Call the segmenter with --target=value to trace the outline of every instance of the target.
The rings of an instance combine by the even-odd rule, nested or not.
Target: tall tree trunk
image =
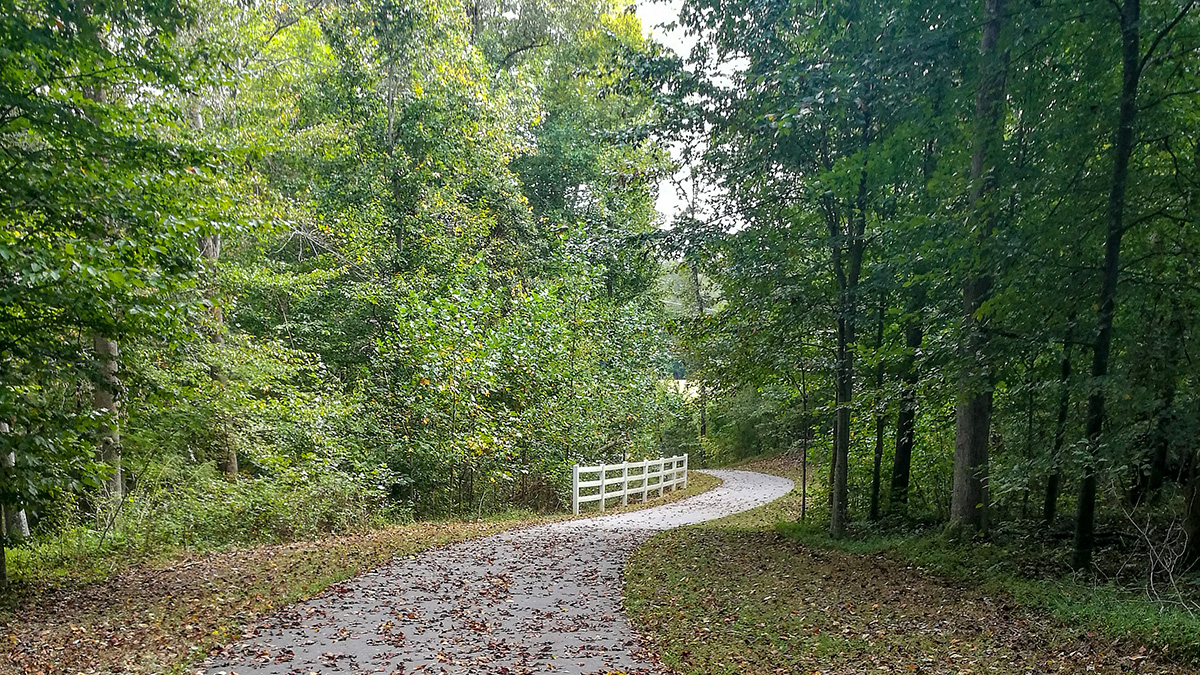
[[[807,500],[808,467],[807,456],[813,433],[812,428],[813,424],[808,411],[808,393],[806,379],[806,369],[801,367],[801,388],[802,418],[804,425],[802,433],[802,483],[801,488],[802,492],[801,517],[802,522],[806,520]]]
[[[1193,571],[1200,567],[1200,455],[1194,454],[1191,458],[1187,497],[1187,502],[1183,525],[1186,541],[1182,565],[1184,570]],[[1200,226],[1200,188],[1194,189],[1189,202],[1188,214],[1194,226]],[[1200,175],[1200,138],[1193,143],[1193,162],[1198,175]]]
[[[703,440],[707,435],[707,393],[704,379],[702,375],[698,382],[700,415],[699,422],[699,436],[701,443],[702,460],[699,466],[703,466]],[[695,300],[698,320],[703,320],[705,313],[705,307],[696,263],[692,262],[690,266],[694,289]],[[694,200],[693,202],[693,215],[694,213]]]
[[[1002,142],[1002,126],[1007,60],[999,45],[1005,2],[1001,0],[984,0],[984,21],[980,43],[981,63],[976,105],[971,170],[972,185],[969,202],[969,218],[976,235],[980,261],[971,271],[963,286],[963,300],[966,364],[959,383],[959,401],[956,412],[955,450],[950,521],[951,530],[956,532],[985,531],[987,526],[989,441],[992,406],[992,374],[987,352],[989,348],[986,319],[979,314],[992,289],[987,252],[995,225],[997,209],[993,203],[997,180],[996,174]]]
[[[886,410],[883,393],[884,377],[885,372],[883,359],[881,355],[876,366],[875,379],[876,390],[875,431],[875,442],[872,481],[870,500],[869,519],[876,522],[880,517],[880,496],[881,468],[885,436]],[[886,307],[881,297],[878,313],[876,340],[877,349],[882,353]]]
[[[843,316],[838,319],[837,354],[835,396],[837,405],[834,423],[833,482],[831,493],[831,536],[838,538],[844,536],[848,517],[848,459],[850,440],[851,406],[853,395],[853,371],[854,365],[852,347],[855,329],[853,316]],[[846,299],[848,292],[843,292],[842,311],[845,315],[851,313],[851,300]]]
[[[1200,455],[1193,454],[1189,468],[1190,472],[1187,495],[1187,502],[1183,525],[1186,541],[1182,564],[1184,570],[1193,571],[1200,567]],[[1200,188],[1194,188],[1189,200],[1188,213],[1194,227],[1200,226]],[[1200,175],[1200,138],[1193,143],[1193,163],[1198,175]]]
[[[830,533],[833,538],[843,538],[848,520],[848,465],[854,377],[854,346],[856,339],[857,294],[865,246],[866,209],[868,184],[867,152],[871,139],[872,120],[867,105],[862,103],[863,120],[861,138],[863,161],[853,217],[843,227],[834,206],[827,206],[832,248],[832,259],[838,290],[837,346],[836,359],[836,409],[834,431],[833,476],[831,503]]]
[[[217,346],[225,344],[223,330],[223,310],[218,302],[215,277],[221,254],[222,238],[220,233],[214,233],[198,238],[199,252],[210,278],[205,290],[214,324],[210,336],[211,341]],[[220,434],[224,442],[223,455],[219,462],[221,470],[227,479],[236,480],[239,473],[237,450],[229,433]],[[192,100],[189,118],[193,130],[199,132],[204,129],[203,107],[199,100]],[[213,380],[220,384],[226,383],[227,377],[219,365],[214,364],[210,368],[210,374]]]
[[[221,253],[222,239],[219,232],[199,238],[200,254],[210,275],[215,276]],[[232,435],[228,433],[220,434],[224,445],[219,463],[224,476],[229,480],[236,480],[239,474],[239,465],[236,445],[232,441]],[[217,291],[215,282],[210,282],[204,293],[209,301],[214,325],[209,337],[214,344],[219,346],[225,343],[223,332],[223,311],[217,301]],[[224,384],[228,378],[219,365],[215,364],[210,367],[210,375],[217,384]]]
[[[915,439],[917,386],[919,381],[916,353],[923,341],[923,326],[918,313],[925,303],[923,287],[919,287],[910,299],[905,322],[905,338],[906,352],[904,356],[900,378],[901,386],[896,430],[895,447],[888,507],[894,510],[907,504],[910,484],[911,462]]]
[[[96,358],[98,370],[93,392],[93,410],[99,417],[96,454],[96,461],[107,463],[113,471],[101,484],[102,498],[120,500],[124,493],[124,485],[121,462],[121,451],[119,425],[119,396],[120,382],[117,374],[119,370],[119,349],[115,339],[95,332],[93,336],[93,352]],[[107,93],[101,86],[85,85],[83,96],[99,104],[107,104]]]
[[[25,510],[15,505],[3,505],[0,509],[3,513],[3,524],[5,533],[10,537],[17,539],[23,539],[29,536],[28,520]],[[6,468],[16,468],[16,454],[14,450],[0,459],[0,463]],[[12,431],[8,422],[0,420],[0,435],[7,435]]]
[[[1186,496],[1186,504],[1183,525],[1183,529],[1185,536],[1185,547],[1181,561],[1181,570],[1190,572],[1200,568],[1200,455],[1192,454],[1190,472]]]
[[[926,301],[925,284],[918,282],[912,285],[903,322],[905,342],[905,351],[899,376],[900,390],[895,439],[895,446],[889,494],[889,510],[900,511],[907,505],[910,485],[912,455],[915,443],[915,431],[917,415],[917,388],[920,381],[916,355],[923,342],[923,326],[921,314]],[[931,209],[935,208],[928,187],[936,169],[938,157],[938,143],[936,139],[927,139],[923,144],[922,174],[923,178],[922,192],[923,202]],[[935,117],[942,113],[942,93],[939,89],[933,100],[933,112]],[[922,272],[923,264],[913,270],[918,275]]]
[[[113,472],[103,481],[101,488],[103,497],[110,499],[120,499],[124,493],[119,423],[119,351],[117,341],[98,334],[93,335],[93,347],[96,357],[99,371],[93,394],[93,408],[100,417],[96,460],[109,465]]]
[[[1056,518],[1057,504],[1062,478],[1062,449],[1065,443],[1065,436],[1070,404],[1070,382],[1072,371],[1071,355],[1072,339],[1075,317],[1073,313],[1069,320],[1067,331],[1063,341],[1063,350],[1061,364],[1060,386],[1057,415],[1051,460],[1052,470],[1047,480],[1045,497],[1043,507],[1043,519],[1046,526],[1051,526]]]
[[[1099,302],[1098,322],[1091,369],[1092,389],[1088,402],[1085,431],[1093,458],[1098,454],[1105,420],[1106,395],[1102,385],[1108,373],[1120,264],[1120,249],[1124,226],[1124,212],[1129,164],[1133,149],[1140,73],[1140,0],[1123,0],[1120,20],[1122,49],[1122,87],[1119,102],[1118,124],[1115,135],[1113,171],[1108,200],[1105,251]],[[1077,512],[1073,566],[1077,570],[1089,569],[1092,561],[1097,483],[1095,461],[1087,464],[1081,483]]]

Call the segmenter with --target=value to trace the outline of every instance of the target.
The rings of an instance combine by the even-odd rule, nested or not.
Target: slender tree
[[[960,379],[956,420],[953,486],[950,520],[952,531],[984,531],[987,527],[989,447],[993,399],[992,368],[988,358],[989,342],[984,304],[992,293],[992,277],[988,270],[989,250],[999,211],[996,201],[1008,56],[999,43],[1005,18],[1005,0],[984,0],[983,24],[980,41],[980,63],[972,143],[973,151],[970,170],[971,183],[967,222],[975,239],[974,261],[963,285],[964,357],[966,364]]]
[[[1062,468],[1063,459],[1062,454],[1065,442],[1070,406],[1072,363],[1071,359],[1072,339],[1075,318],[1073,314],[1069,319],[1067,331],[1062,343],[1062,354],[1060,364],[1059,395],[1051,459],[1051,472],[1047,478],[1043,509],[1043,520],[1046,526],[1052,526],[1056,517],[1058,500],[1063,475]]]
[[[1106,396],[1104,379],[1109,372],[1120,265],[1121,242],[1125,232],[1125,211],[1130,162],[1135,142],[1138,88],[1143,66],[1140,42],[1141,0],[1123,0],[1119,10],[1122,82],[1118,103],[1117,125],[1114,135],[1112,168],[1106,213],[1104,253],[1098,302],[1097,323],[1090,374],[1091,382],[1086,414],[1085,433],[1093,458],[1098,454],[1104,428]],[[1095,511],[1097,484],[1096,465],[1092,462],[1085,466],[1078,499],[1074,550],[1072,565],[1078,570],[1090,569],[1094,547]]]
[[[874,408],[875,438],[869,513],[869,519],[873,521],[880,519],[880,500],[881,478],[886,422],[886,403],[884,396],[885,361],[882,357],[886,311],[885,295],[881,295],[878,310],[876,329],[876,347],[879,360],[875,369],[875,397]]]
[[[889,507],[893,510],[901,510],[907,503],[910,484],[912,458],[916,433],[917,405],[917,388],[919,381],[919,372],[917,364],[917,353],[923,341],[923,326],[920,313],[925,301],[923,285],[917,285],[913,291],[902,323],[905,337],[905,351],[901,361],[899,380],[900,388],[893,461],[889,494]]]

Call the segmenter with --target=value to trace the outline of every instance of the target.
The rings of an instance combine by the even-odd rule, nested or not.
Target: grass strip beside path
[[[181,672],[219,646],[241,638],[245,627],[291,603],[319,594],[331,585],[384,565],[393,558],[416,554],[430,548],[526,526],[571,519],[570,515],[539,516],[527,513],[515,513],[478,521],[425,522],[309,541],[196,555],[178,555],[167,565],[130,567],[104,580],[79,586],[50,586],[26,588],[15,609],[0,615],[0,631],[5,643],[0,652],[0,672],[28,674],[134,672],[138,673]],[[721,484],[717,478],[689,471],[689,488],[644,503],[609,509],[605,513],[616,513],[661,505],[703,492]]]
[[[727,518],[660,534],[636,552],[626,570],[626,603],[633,624],[649,638],[668,666],[684,674],[897,673],[1193,673],[1197,670],[1124,638],[1113,638],[1071,627],[1041,607],[1016,603],[1010,593],[928,572],[896,551],[862,553],[803,543],[776,530],[777,522],[795,522],[800,510],[799,484],[791,494],[767,506]],[[783,475],[798,481],[799,468],[779,459],[738,467]]]

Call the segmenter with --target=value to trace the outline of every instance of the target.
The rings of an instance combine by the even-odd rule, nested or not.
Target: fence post
[[[689,457],[686,453],[683,457],[683,487],[686,491],[688,483],[688,461]]]
[[[599,512],[603,513],[605,509],[605,489],[606,473],[607,469],[605,464],[600,464],[599,507]]]
[[[642,484],[642,501],[644,502],[650,498],[650,460],[644,460],[642,463],[642,473],[646,474],[646,479]]]
[[[642,483],[641,490],[641,501],[644,502],[647,500],[648,474],[648,460],[643,460],[641,463]]]
[[[573,466],[572,493],[572,507],[574,516],[579,514],[579,466],[576,462]]]
[[[622,463],[622,506],[628,505],[628,462]]]

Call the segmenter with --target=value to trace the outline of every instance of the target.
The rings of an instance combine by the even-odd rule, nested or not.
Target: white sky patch
[[[711,209],[706,209],[719,190],[702,176],[693,177],[691,166],[682,166],[675,174],[660,183],[656,203],[663,225],[669,227],[672,221],[687,212],[694,195],[698,196],[696,216],[701,218],[712,217]],[[698,40],[695,36],[687,34],[683,28],[669,25],[678,21],[679,13],[685,0],[639,0],[634,6],[636,14],[641,21],[644,35],[666,46],[685,60],[689,59]],[[737,58],[718,64],[715,69],[716,81],[721,86],[734,86],[733,76],[748,66],[745,58]],[[672,143],[668,148],[673,159],[681,162],[683,148],[677,143]]]
[[[641,21],[644,34],[674,51],[685,60],[689,57],[697,41],[694,36],[688,36],[681,27],[670,28],[666,27],[677,20],[683,0],[643,0],[635,4],[635,13]],[[689,182],[689,167],[681,167],[673,177],[665,179],[660,183],[656,203],[656,207],[665,225],[669,225],[675,218],[687,210],[688,204],[679,192],[678,185]],[[681,156],[678,147],[669,147],[672,159],[679,161]]]

